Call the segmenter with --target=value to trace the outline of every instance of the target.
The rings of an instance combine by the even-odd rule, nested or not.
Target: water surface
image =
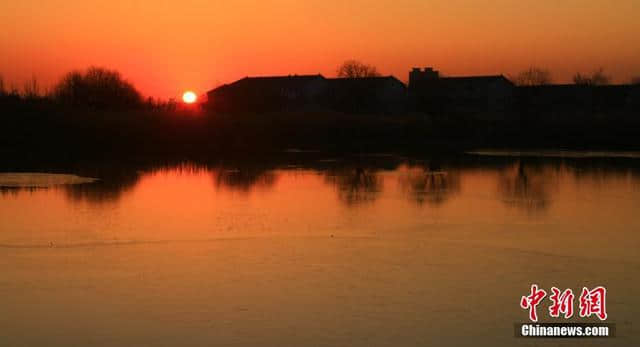
[[[7,187],[0,189],[0,297],[1,345],[104,346],[142,345],[179,346],[396,346],[439,345],[464,346],[602,345],[623,346],[638,344],[639,301],[637,295],[640,236],[640,162],[634,158],[566,158],[505,156],[409,159],[385,156],[350,158],[308,158],[301,152],[298,157],[269,162],[129,164],[77,165],[70,168],[39,168],[40,173],[62,171],[100,180],[88,183],[41,188]],[[575,290],[604,284],[608,290],[609,322],[617,324],[617,339],[584,341],[528,340],[513,338],[513,323],[526,321],[528,314],[517,305],[532,283]],[[545,304],[538,309],[542,320],[548,320]]]

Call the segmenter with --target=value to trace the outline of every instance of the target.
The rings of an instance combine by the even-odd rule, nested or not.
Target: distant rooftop
[[[274,76],[258,76],[250,77],[248,76],[231,83],[222,85],[208,92],[211,92],[223,89],[239,87],[245,86],[250,84],[252,86],[272,86],[275,84],[285,84],[289,86],[304,83],[318,79],[326,79],[320,74],[316,74],[314,75],[296,75]]]
[[[448,80],[489,80],[504,79],[509,80],[503,75],[486,75],[484,76],[447,76],[441,77],[441,79]]]
[[[374,83],[382,81],[396,81],[401,84],[405,84],[393,76],[383,76],[352,78],[326,78],[320,74],[313,75],[295,75],[273,76],[248,76],[231,83],[222,85],[210,91],[209,92],[232,88],[258,88],[262,87],[267,88],[281,87],[294,88],[303,84],[319,79],[325,80],[330,83],[351,84],[356,84],[360,85],[370,83]]]
[[[356,85],[360,87],[368,85],[374,85],[385,82],[392,81],[396,82],[405,86],[404,83],[399,80],[393,76],[377,76],[373,77],[348,78],[335,78],[327,79],[327,81],[333,84],[337,84],[346,85],[356,86]]]
[[[247,80],[273,80],[294,79],[310,79],[323,78],[325,77],[320,74],[308,75],[297,75],[293,74],[295,75],[272,76],[248,76],[241,79],[238,81]]]

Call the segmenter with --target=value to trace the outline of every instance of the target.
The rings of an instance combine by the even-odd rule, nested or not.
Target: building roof
[[[511,84],[514,84],[503,75],[489,75],[485,76],[466,76],[444,77],[440,77],[440,79],[446,82],[457,82],[478,83],[489,83],[497,81],[505,81]]]
[[[598,85],[576,84],[570,84],[564,83],[566,84],[556,84],[534,85],[518,86],[518,88],[523,89],[581,89],[579,88],[586,89],[590,88],[609,89],[622,89],[635,87],[638,85],[628,84],[618,84]]]
[[[393,76],[377,76],[375,77],[370,77],[348,78],[338,78],[326,79],[330,82],[334,84],[351,85],[356,85],[360,86],[373,85],[380,83],[389,82],[389,81],[396,82],[404,86],[404,83],[399,80]]]
[[[324,80],[325,78],[320,74],[315,75],[299,75],[277,76],[268,76],[246,77],[231,83],[220,86],[209,91],[208,93],[231,88],[256,87],[260,88],[279,87],[285,86],[289,88],[293,88],[301,86],[309,82],[320,79]]]

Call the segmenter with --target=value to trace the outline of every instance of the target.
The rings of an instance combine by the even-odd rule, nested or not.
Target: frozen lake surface
[[[638,279],[640,267],[640,159],[631,158],[541,158],[510,156],[468,156],[452,159],[413,159],[381,157],[363,159],[324,158],[271,164],[216,163],[210,164],[186,163],[121,167],[114,165],[73,167],[75,176],[31,176],[28,184],[11,186],[13,173],[0,176],[0,290],[0,345],[13,346],[430,346],[626,346],[640,345]],[[617,324],[617,338],[601,340],[530,340],[514,337],[513,324],[528,320],[528,314],[518,304],[533,282],[548,291],[553,286],[578,292],[584,287],[607,286],[608,322]],[[548,316],[546,300],[537,310],[543,322],[565,322]],[[100,180],[70,185],[61,183],[80,183],[81,177],[96,177]],[[597,318],[573,318],[571,322],[598,322]]]

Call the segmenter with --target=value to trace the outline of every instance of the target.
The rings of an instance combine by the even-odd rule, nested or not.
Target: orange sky
[[[185,88],[201,93],[217,85],[250,75],[321,73],[327,76],[335,75],[336,66],[345,59],[355,58],[377,66],[381,72],[406,80],[408,71],[413,66],[433,66],[448,75],[514,73],[533,64],[549,68],[557,82],[568,82],[573,73],[591,71],[600,66],[618,83],[628,82],[631,76],[640,76],[640,0],[377,0],[322,0],[235,0],[129,1],[79,0],[23,0],[0,2],[0,72],[7,85],[21,85],[34,74],[44,85],[50,85],[68,70],[95,65],[118,69],[145,94],[164,98],[178,97]]]

